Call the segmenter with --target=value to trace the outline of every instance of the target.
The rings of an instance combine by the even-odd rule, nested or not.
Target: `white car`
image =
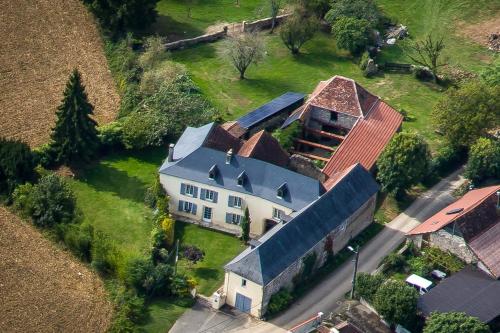
[[[415,274],[411,274],[406,280],[406,283],[416,288],[420,295],[424,295],[426,293],[432,288],[433,284],[432,282],[426,279]]]
[[[434,270],[431,272],[431,276],[437,279],[441,280],[447,277],[447,274],[439,270]]]

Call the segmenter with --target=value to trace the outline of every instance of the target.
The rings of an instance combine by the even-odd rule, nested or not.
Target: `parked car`
[[[435,278],[435,279],[442,280],[447,277],[447,275],[446,273],[436,269],[431,272],[431,276]]]
[[[433,283],[430,281],[426,279],[415,274],[411,274],[406,280],[406,283],[416,288],[420,295],[424,295],[426,293],[433,287]]]

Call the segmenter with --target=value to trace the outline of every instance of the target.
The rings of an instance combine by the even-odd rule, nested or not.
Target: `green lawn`
[[[167,36],[170,40],[194,37],[203,34],[206,28],[212,25],[223,22],[230,23],[240,22],[244,20],[252,20],[267,16],[269,11],[265,0],[240,0],[238,5],[236,0],[205,0],[201,1],[191,0],[160,0],[157,5],[158,17],[154,27],[155,32]],[[191,6],[191,16],[188,18],[188,10]]]
[[[224,278],[224,271],[222,267],[246,247],[234,236],[212,231],[192,224],[188,224],[177,221],[175,231],[175,237],[180,239],[181,248],[187,245],[195,245],[205,252],[205,259],[195,265],[191,269],[185,260],[179,261],[179,270],[195,277],[199,284],[197,288],[199,293],[209,296],[221,286]]]
[[[157,170],[165,156],[166,150],[161,148],[139,152],[127,152],[111,154],[82,171],[71,183],[77,197],[77,204],[83,215],[84,222],[88,223],[109,235],[123,256],[121,267],[130,259],[146,255],[150,245],[151,225],[151,210],[144,205],[144,195],[147,188],[154,180]],[[189,244],[196,245],[205,251],[206,256],[204,261],[194,266],[192,271],[187,272],[188,267],[182,259],[178,268],[195,277],[199,284],[199,292],[209,295],[223,283],[224,273],[222,266],[244,249],[242,243],[235,237],[195,226],[176,222],[176,235],[180,240],[181,246]],[[179,316],[188,308],[189,304],[177,300],[161,299],[155,301],[149,306],[150,318],[144,329],[148,332],[166,332]]]

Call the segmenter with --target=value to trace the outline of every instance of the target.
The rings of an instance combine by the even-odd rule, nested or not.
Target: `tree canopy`
[[[412,60],[419,65],[429,68],[433,75],[436,82],[438,81],[438,68],[444,66],[445,66],[445,62],[441,60],[442,56],[442,51],[444,50],[445,46],[443,38],[433,37],[430,33],[424,40],[420,41],[416,41],[407,45],[407,56]]]
[[[237,35],[230,38],[226,46],[226,51],[233,64],[240,74],[240,79],[244,79],[246,71],[251,64],[256,64],[261,61],[264,55],[264,45],[262,39],[258,33],[243,33],[238,35]]]
[[[32,153],[29,147],[26,143],[16,140],[7,139],[0,137],[0,193],[5,193],[9,195],[13,192],[17,185],[23,184],[25,182],[32,179],[34,174],[34,161]]]
[[[471,81],[456,89],[451,89],[447,92],[446,96],[437,103],[432,112],[432,119],[438,129],[447,141],[450,146],[457,148],[468,148],[482,136],[486,136],[488,131],[500,125],[500,86],[489,86],[477,81]]]
[[[423,333],[465,333],[463,332],[472,333],[491,333],[489,327],[478,319],[474,317],[469,316],[464,313],[451,312],[447,313],[443,313],[433,312],[429,318],[427,318]]]
[[[298,54],[303,44],[313,38],[319,27],[318,21],[315,17],[311,16],[305,16],[298,13],[294,13],[293,15],[287,18],[285,22],[282,26],[280,30],[280,36],[282,40],[286,47],[290,50],[292,54]]]
[[[466,168],[465,176],[475,184],[479,183],[484,180],[489,178],[500,179],[500,141],[486,138],[479,138],[471,147],[469,153],[469,157]]]
[[[333,23],[332,32],[336,39],[337,47],[348,50],[352,54],[357,54],[364,50],[368,43],[369,38],[370,24],[366,19],[359,19],[352,17],[341,17]]]
[[[396,134],[383,151],[377,163],[378,169],[377,179],[381,182],[383,190],[389,193],[399,196],[403,195],[405,190],[418,183],[428,173],[430,161],[430,151],[428,145],[420,135],[406,132]]]
[[[380,286],[375,294],[374,303],[375,308],[382,317],[391,325],[400,324],[407,327],[412,325],[416,316],[418,295],[417,291],[412,287],[407,285],[405,282],[397,280],[388,280]]]
[[[337,0],[332,2],[332,8],[326,13],[325,18],[326,21],[333,25],[336,21],[343,17],[349,17],[359,19],[363,19],[369,22],[371,27],[374,27],[378,24],[381,17],[381,13],[375,3],[371,0]]]
[[[62,104],[58,107],[56,124],[51,135],[52,142],[51,146],[55,154],[56,161],[69,164],[81,161],[89,161],[99,147],[100,141],[98,137],[97,124],[95,120],[90,117],[93,115],[93,106],[90,104],[82,82],[80,73],[75,69],[70,76],[65,89]]]
[[[241,239],[246,242],[247,241],[250,239],[249,232],[250,234],[250,225],[251,221],[250,219],[248,207],[246,207],[245,211],[244,216],[241,222],[241,228],[242,230],[241,235]]]
[[[362,297],[369,302],[373,302],[376,293],[378,289],[385,279],[383,275],[378,274],[374,275],[367,273],[361,272],[357,274],[356,281],[356,288],[355,293],[357,297]]]

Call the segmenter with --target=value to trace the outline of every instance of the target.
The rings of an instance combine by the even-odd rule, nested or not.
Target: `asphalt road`
[[[448,177],[442,180],[437,184],[413,202],[411,206],[392,221],[373,239],[361,249],[358,266],[358,272],[373,272],[379,265],[382,259],[389,253],[397,248],[405,238],[404,234],[455,200],[450,194],[464,181],[461,176],[462,170],[458,170]],[[352,261],[347,261],[320,284],[310,291],[302,298],[293,304],[286,312],[270,321],[269,332],[273,332],[273,325],[288,329],[320,312],[327,314],[334,311],[350,289],[353,271],[353,265]]]

